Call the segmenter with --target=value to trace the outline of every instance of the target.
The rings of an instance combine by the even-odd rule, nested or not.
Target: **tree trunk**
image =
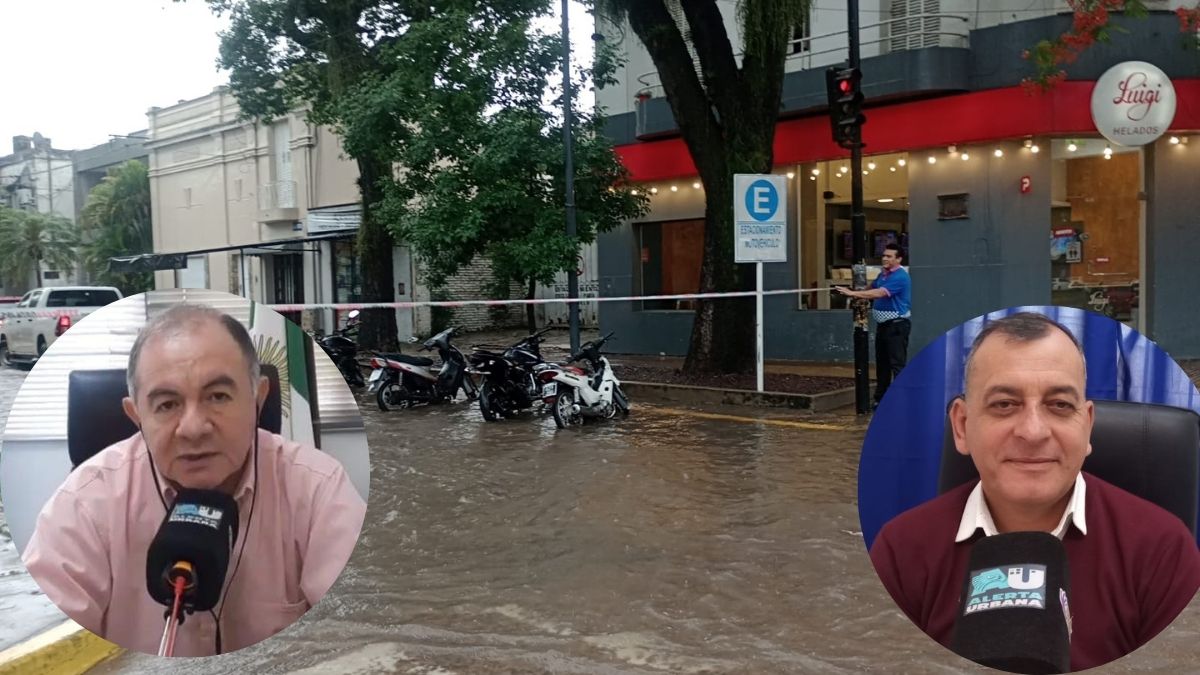
[[[754,298],[732,298],[700,301],[697,307],[684,369],[689,372],[743,372],[754,364]],[[701,293],[751,290],[753,265],[734,263],[732,201],[733,185],[722,177],[705,178],[706,204],[704,250],[701,272]]]
[[[535,310],[536,306],[532,304],[526,304],[525,307],[527,326],[530,335],[535,333],[538,329]],[[526,299],[531,300],[535,297],[536,289],[536,281],[530,278],[527,288]]]
[[[43,280],[41,266],[42,259],[41,256],[35,256],[35,268],[36,282],[37,282],[35,287],[39,288],[43,286]]]
[[[382,192],[378,185],[379,178],[386,175],[389,170],[388,164],[369,157],[357,158],[360,174],[359,185],[362,202],[362,219],[358,234],[357,247],[361,276],[363,302],[392,302],[396,299],[393,290],[393,239],[386,225],[378,220],[375,207],[382,199]],[[363,312],[358,341],[364,348],[396,352],[398,344],[396,321],[396,309],[376,309]]]

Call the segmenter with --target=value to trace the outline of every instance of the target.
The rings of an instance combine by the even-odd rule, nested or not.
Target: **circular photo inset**
[[[860,520],[870,557],[884,586],[906,616],[938,643],[977,663],[1019,674],[1079,671],[1113,661],[1145,645],[1176,618],[1200,588],[1200,557],[1196,536],[1200,470],[1200,395],[1183,369],[1149,339],[1112,319],[1079,309],[1041,306],[1005,309],[974,319],[954,328],[921,351],[900,374],[873,417],[864,442],[859,475]]]
[[[234,651],[262,641],[292,624],[319,602],[340,575],[357,542],[365,514],[370,468],[366,437],[354,398],[339,370],[305,332],[270,308],[216,290],[154,290],[95,308],[79,306],[28,314],[26,332],[46,341],[11,405],[0,454],[0,486],[11,537],[29,574],[49,599],[76,623],[122,648],[158,655],[205,656]]]

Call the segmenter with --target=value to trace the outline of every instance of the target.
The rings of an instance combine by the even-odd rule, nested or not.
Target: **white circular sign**
[[[1091,104],[1092,117],[1098,131],[1111,142],[1123,146],[1140,146],[1153,142],[1166,132],[1173,120],[1176,108],[1176,95],[1172,84],[1164,72],[1152,64],[1140,61],[1129,61],[1115,65],[1104,73],[1096,83],[1092,93]]]

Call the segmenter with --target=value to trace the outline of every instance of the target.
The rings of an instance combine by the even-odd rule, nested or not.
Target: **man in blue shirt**
[[[889,243],[882,254],[882,271],[867,290],[857,291],[842,287],[835,287],[837,291],[849,297],[873,300],[871,316],[876,321],[876,362],[877,384],[873,399],[877,406],[893,380],[906,363],[908,342],[911,326],[911,280],[907,271],[901,265],[902,254],[898,245]]]

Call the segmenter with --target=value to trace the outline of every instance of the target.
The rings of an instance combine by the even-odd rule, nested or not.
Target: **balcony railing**
[[[263,211],[279,209],[297,209],[296,194],[296,181],[280,181],[262,185],[258,193],[259,209]]]
[[[864,49],[864,57],[937,46],[968,48],[970,17],[963,14],[929,13],[902,16],[860,26],[861,47],[879,46],[877,50]],[[788,70],[806,70],[841,62],[848,44],[848,29],[791,40],[791,52],[785,59],[800,66]],[[661,96],[664,90],[656,70],[636,76],[637,82],[642,85],[637,94],[638,98]]]

